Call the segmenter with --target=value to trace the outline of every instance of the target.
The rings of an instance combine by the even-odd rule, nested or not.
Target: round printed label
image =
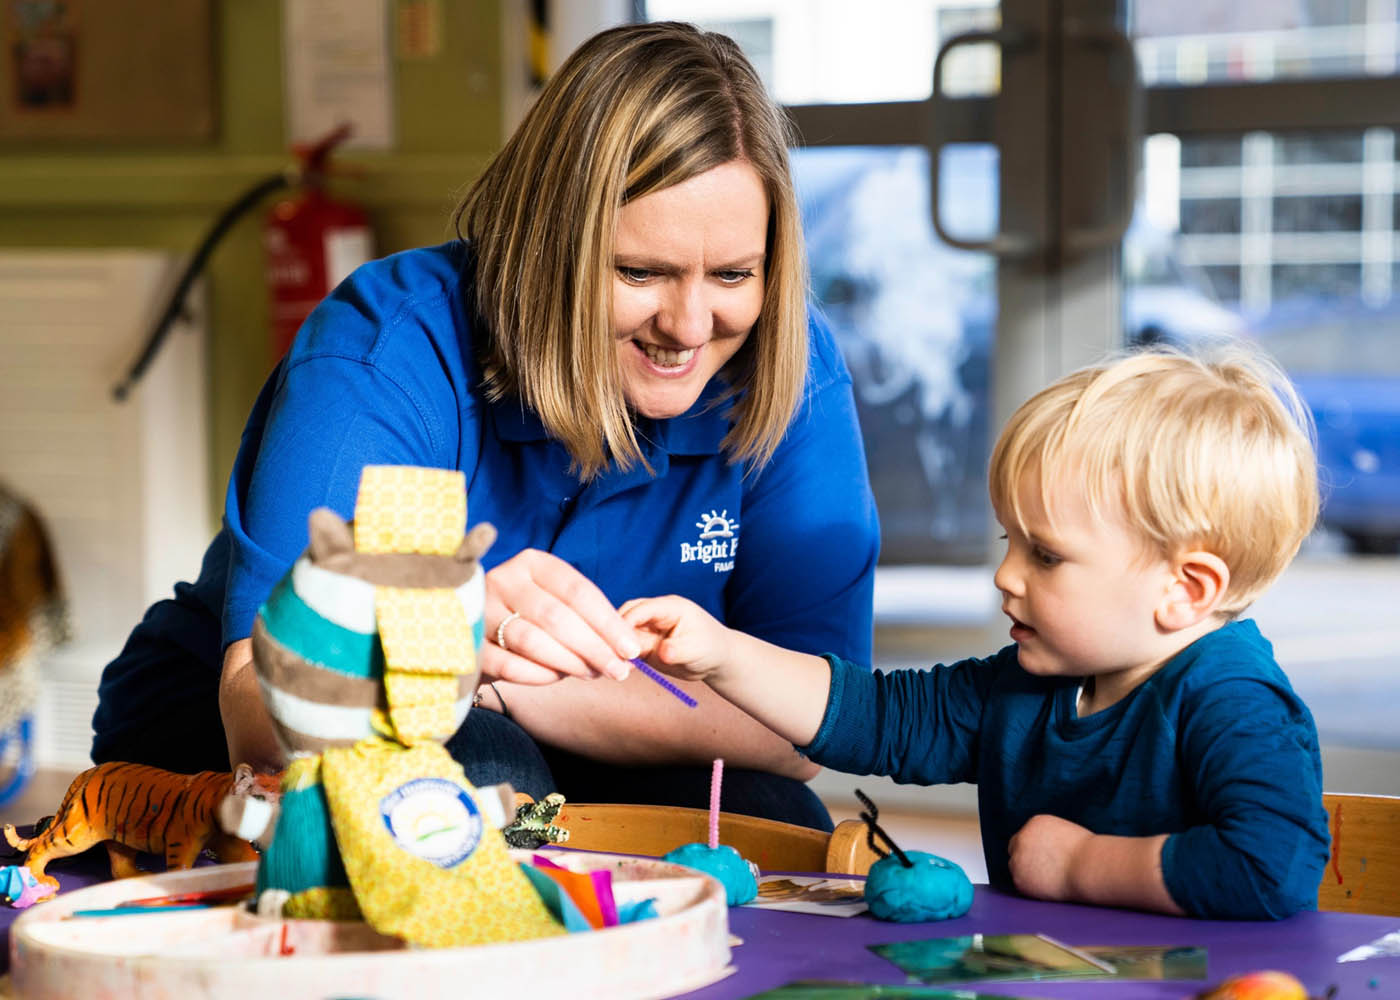
[[[482,830],[482,820],[479,810],[465,789],[450,781],[439,778],[421,778],[404,783],[382,799],[379,808],[389,833],[401,849],[443,868],[452,868],[470,856],[480,841]]]

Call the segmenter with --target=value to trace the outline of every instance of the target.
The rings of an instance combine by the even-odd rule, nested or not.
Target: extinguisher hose
[[[211,253],[233,225],[268,195],[296,182],[299,175],[297,171],[291,170],[270,175],[256,182],[223,209],[200,242],[181,275],[160,317],[152,329],[139,355],[124,377],[111,391],[118,402],[125,400],[131,390],[142,377],[160,350],[175,320],[183,313],[185,300],[191,286],[202,272]]]

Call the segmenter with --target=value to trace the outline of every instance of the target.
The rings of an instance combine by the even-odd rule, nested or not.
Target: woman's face
[[[636,199],[621,208],[614,251],[612,323],[625,399],[639,414],[656,419],[678,416],[692,407],[709,380],[741,349],[760,313],[764,294],[764,271],[769,204],[762,180],[750,163],[736,160],[706,171],[686,181]]]

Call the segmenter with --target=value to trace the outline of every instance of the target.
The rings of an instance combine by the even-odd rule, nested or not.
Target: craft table
[[[1318,998],[1336,983],[1338,1000],[1400,997],[1400,957],[1337,964],[1337,956],[1400,928],[1400,917],[1308,912],[1280,922],[1234,922],[1195,920],[1096,907],[1030,900],[977,885],[971,912],[959,919],[914,925],[879,922],[867,914],[846,918],[738,907],[729,908],[730,932],[745,942],[732,951],[737,973],[709,987],[686,995],[687,1000],[738,1000],[803,978],[897,985],[909,982],[899,968],[868,950],[868,945],[907,940],[980,934],[1042,933],[1068,945],[1122,945],[1205,946],[1208,954],[1208,983],[1251,970],[1274,968],[1292,972]],[[1099,1000],[1180,1000],[1205,987],[1197,981],[1129,981],[1108,979],[1100,982],[988,982],[959,988],[1001,995]]]
[[[1204,921],[1085,906],[1034,901],[978,886],[971,911],[961,919],[914,925],[888,924],[863,915],[843,918],[742,907],[729,909],[730,931],[745,943],[733,949],[734,974],[707,988],[685,995],[693,1000],[738,1000],[801,978],[898,985],[907,982],[901,970],[868,950],[867,945],[903,940],[976,934],[1045,933],[1069,945],[1198,945],[1207,947],[1210,983],[1237,973],[1273,967],[1294,973],[1319,998],[1335,983],[1338,1000],[1400,997],[1400,957],[1337,964],[1337,956],[1400,928],[1400,918],[1336,913],[1305,913],[1281,922]],[[984,992],[1047,998],[1090,998],[1094,1000],[1179,1000],[1202,988],[1201,982],[1107,980],[1100,982],[1055,982],[985,983],[977,987]],[[55,862],[50,868],[68,891],[106,879],[106,851],[94,850],[82,856]],[[0,972],[9,967],[8,931],[19,912],[0,905]]]

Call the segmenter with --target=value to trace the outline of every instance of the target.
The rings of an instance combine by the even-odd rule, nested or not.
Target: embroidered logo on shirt
[[[728,517],[727,509],[717,512],[712,509],[708,513],[702,514],[696,525],[700,532],[696,543],[680,543],[680,563],[698,562],[712,566],[714,572],[732,571],[739,541],[738,534],[739,522]]]

